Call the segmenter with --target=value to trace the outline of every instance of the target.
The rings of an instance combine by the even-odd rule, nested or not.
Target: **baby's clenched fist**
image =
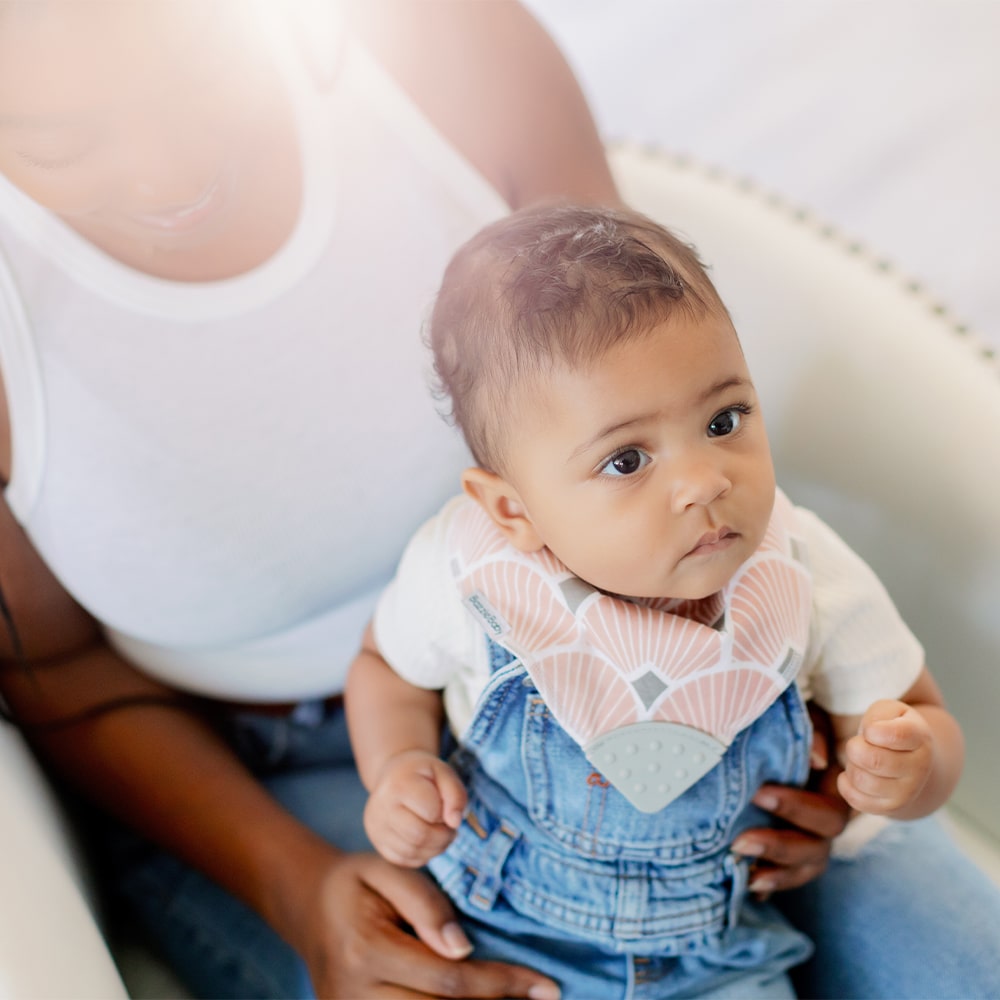
[[[420,750],[413,750],[397,754],[386,762],[364,810],[364,827],[375,849],[388,861],[406,867],[420,867],[447,847],[461,823],[468,796],[461,780],[452,768],[434,755]]]
[[[855,810],[880,815],[891,815],[905,808],[919,796],[932,772],[935,752],[933,732],[925,717],[916,709],[900,701],[884,700],[874,703],[862,717],[857,735],[848,740],[841,751],[845,771],[839,776],[838,787],[842,796]]]

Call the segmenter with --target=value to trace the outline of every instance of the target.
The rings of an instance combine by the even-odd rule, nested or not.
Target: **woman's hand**
[[[783,825],[772,828],[758,828],[745,831],[733,842],[733,852],[755,860],[749,888],[763,898],[772,892],[796,888],[818,877],[826,869],[833,839],[843,831],[850,816],[850,808],[837,791],[837,779],[842,769],[833,761],[831,729],[826,715],[810,706],[813,723],[813,742],[811,754],[812,775],[807,788],[773,785],[763,785],[753,800],[756,805],[783,821]]]
[[[321,883],[318,911],[309,922],[308,941],[298,944],[309,968],[318,998],[413,997],[459,997],[463,998],[530,997],[540,1000],[557,1000],[560,991],[554,982],[528,969],[494,962],[466,960],[471,948],[446,898],[423,873],[394,867],[374,854],[338,854]]]

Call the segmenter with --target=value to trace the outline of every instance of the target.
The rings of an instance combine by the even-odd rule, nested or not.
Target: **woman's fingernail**
[[[536,984],[529,988],[528,993],[529,1000],[560,1000],[561,992],[557,985],[550,982]]]
[[[767,811],[773,811],[777,809],[779,805],[779,801],[778,796],[773,793],[765,791],[760,791],[754,796],[752,801],[759,807]]]
[[[767,894],[771,892],[775,889],[775,884],[773,879],[767,876],[759,876],[750,881],[748,887],[749,891],[758,894]]]
[[[732,845],[733,852],[739,855],[750,857],[759,857],[763,855],[765,846],[761,843],[752,839],[738,838]]]
[[[449,951],[457,958],[466,957],[472,950],[472,945],[458,923],[452,922],[445,925],[442,929],[442,937]]]

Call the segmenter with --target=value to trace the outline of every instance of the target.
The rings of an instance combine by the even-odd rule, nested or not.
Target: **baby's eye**
[[[637,448],[627,448],[613,455],[600,470],[601,474],[616,477],[630,476],[646,466],[651,460],[649,455]]]
[[[740,426],[744,415],[736,408],[729,408],[717,414],[710,422],[708,426],[708,436],[713,437],[720,437],[733,434]]]

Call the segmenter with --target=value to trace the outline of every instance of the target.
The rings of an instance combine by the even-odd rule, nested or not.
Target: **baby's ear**
[[[538,534],[524,505],[514,487],[499,475],[477,467],[465,469],[461,480],[464,491],[481,506],[512,545],[521,552],[532,552],[540,550],[545,544]]]

